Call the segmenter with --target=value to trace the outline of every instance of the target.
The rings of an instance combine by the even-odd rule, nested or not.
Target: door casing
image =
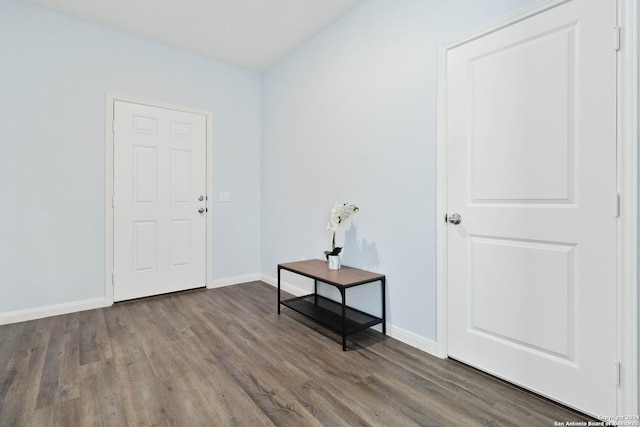
[[[620,47],[617,60],[617,104],[618,108],[617,129],[617,148],[618,192],[620,196],[620,214],[617,233],[618,237],[617,257],[618,261],[617,301],[618,323],[616,334],[618,360],[621,365],[618,393],[618,414],[638,414],[638,408],[638,275],[637,265],[638,255],[638,39],[638,0],[617,0],[618,10],[618,24],[620,31]],[[436,227],[437,326],[436,335],[436,356],[447,358],[447,230],[445,219],[447,212],[447,151],[446,114],[447,96],[445,83],[447,52],[456,47],[519,21],[573,0],[543,0],[488,25],[465,34],[439,47],[438,58],[437,176]],[[614,35],[612,27],[612,50]],[[612,368],[612,382],[614,375]]]
[[[213,282],[212,263],[212,246],[213,240],[212,213],[212,187],[211,183],[213,158],[212,157],[212,113],[208,111],[138,99],[127,96],[110,93],[106,93],[105,144],[105,303],[108,307],[114,303],[113,279],[114,265],[114,212],[113,205],[114,183],[114,135],[113,131],[114,111],[114,101],[121,101],[141,104],[149,106],[199,114],[206,116],[206,191],[208,215],[206,217],[206,265],[205,284],[208,289]]]

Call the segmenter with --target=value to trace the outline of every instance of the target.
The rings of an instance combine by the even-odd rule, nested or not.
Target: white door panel
[[[203,115],[115,100],[114,107],[115,126],[114,139],[114,300],[118,301],[205,286],[206,228],[205,214],[197,211],[206,207],[206,202],[198,199],[206,194],[206,119]]]
[[[573,114],[573,102],[569,103],[574,76],[570,71],[573,67],[571,37],[574,31],[573,27],[554,32],[535,39],[472,59],[468,63],[471,74],[469,84],[472,91],[471,120],[472,144],[471,170],[469,175],[472,200],[511,203],[515,201],[539,202],[568,201],[571,188],[570,181],[573,159],[573,136],[569,133]]]
[[[447,233],[448,259],[448,355],[588,413],[599,415],[616,414],[616,390],[612,372],[616,355],[616,226],[615,210],[616,180],[616,55],[611,44],[612,29],[616,24],[615,2],[574,0],[448,50],[446,70],[448,154],[448,213],[460,213],[463,222],[458,225],[449,224]]]

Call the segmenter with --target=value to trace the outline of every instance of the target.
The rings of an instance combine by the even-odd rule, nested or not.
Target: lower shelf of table
[[[290,308],[342,334],[342,304],[318,295],[311,294],[311,295],[288,299],[280,302],[285,306]],[[382,319],[347,306],[346,309],[345,328],[344,335],[348,335],[368,328],[375,325],[382,323]]]

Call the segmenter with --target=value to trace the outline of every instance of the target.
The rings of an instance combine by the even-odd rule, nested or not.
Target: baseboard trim
[[[291,294],[295,296],[301,296],[309,294],[310,292],[301,288],[281,280],[281,288],[282,290]],[[269,284],[277,288],[277,279],[267,275],[261,273],[260,280]]]
[[[15,323],[77,312],[110,306],[104,297],[79,301],[2,313],[0,313],[0,325]],[[387,328],[388,336],[433,355],[437,357],[436,342],[388,323]],[[277,279],[264,274],[251,274],[215,280],[206,288],[211,289],[255,281],[262,281],[277,288]],[[281,280],[281,289],[295,296],[300,296],[310,293],[306,290]]]
[[[102,297],[54,305],[26,309],[3,313],[0,313],[0,325],[15,323],[55,316],[88,310],[99,308],[103,308],[109,306],[106,301],[106,297]]]
[[[0,325],[15,323],[77,312],[110,306],[105,297],[101,297],[79,301],[47,306],[31,308],[3,313],[0,313]],[[207,288],[211,289],[221,287],[242,283],[261,280],[261,274],[251,274],[249,275],[239,276],[222,279],[214,280]]]
[[[411,346],[437,357],[437,346],[435,341],[423,337],[407,330],[388,324],[387,327],[387,331],[389,336]]]
[[[256,273],[257,274],[251,274],[220,279],[213,280],[206,288],[211,289],[217,288],[234,285],[242,283],[257,281],[261,280],[261,275]]]
[[[404,343],[418,349],[435,356],[437,356],[436,350],[437,346],[435,341],[428,339],[409,331],[387,323],[387,335]],[[300,296],[308,294],[309,292],[287,282],[281,281],[281,289],[295,296]],[[260,280],[277,288],[277,279],[262,273]]]

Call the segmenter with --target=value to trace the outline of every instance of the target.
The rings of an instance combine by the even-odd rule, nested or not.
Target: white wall
[[[305,258],[320,258],[330,244],[330,234],[325,228],[333,202],[352,202],[362,208],[341,231],[340,242],[347,241],[342,263],[386,274],[388,283],[388,320],[396,331],[408,332],[427,342],[436,338],[435,228],[435,180],[437,47],[452,38],[529,4],[532,0],[459,0],[437,1],[413,0],[369,0],[325,30],[263,74],[262,255],[262,273],[274,277],[277,263]],[[352,304],[375,311],[379,304],[378,292],[353,292]],[[309,282],[289,276],[282,278],[299,287],[309,286]]]
[[[260,74],[153,43],[14,0],[0,0],[0,164],[0,314],[103,297],[105,293],[104,185],[105,181],[105,93],[110,92],[153,101],[202,109],[213,112],[213,191],[230,190],[234,200],[227,204],[214,203],[213,278],[219,279],[258,273],[260,269],[259,239],[260,215]]]
[[[459,34],[529,4],[533,0],[447,0],[369,0],[261,75],[68,17],[16,0],[0,0],[0,139],[0,315],[8,312],[104,297],[104,107],[105,91],[212,111],[214,152],[213,191],[231,190],[234,202],[228,204],[214,203],[214,280],[261,272],[274,277],[277,262],[320,257],[330,244],[330,234],[325,227],[333,202],[352,202],[362,208],[339,232],[339,244],[346,242],[343,263],[384,273],[388,276],[388,313],[391,324],[430,341],[435,338],[435,230],[436,46]],[[377,291],[371,299],[366,291],[353,293],[354,304],[373,311],[378,308]]]

